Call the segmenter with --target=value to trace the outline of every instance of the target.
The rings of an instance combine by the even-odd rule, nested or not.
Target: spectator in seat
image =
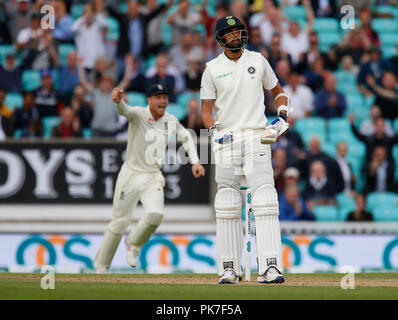
[[[284,173],[288,166],[287,165],[287,155],[285,149],[281,148],[274,150],[272,154],[272,164],[274,177],[275,185],[275,189],[276,189],[278,193],[283,191],[285,187],[284,182],[285,182],[284,177]]]
[[[193,130],[198,137],[200,136],[200,130],[205,128],[202,121],[201,115],[200,104],[199,100],[195,98],[191,98],[188,102],[188,115],[186,121],[181,121],[182,124],[187,128]]]
[[[126,90],[126,91],[131,92],[139,92],[145,94],[146,94],[146,79],[139,65],[139,61],[134,57],[132,57],[131,60],[131,68],[132,68],[131,72],[128,86]]]
[[[337,91],[336,90],[336,79],[332,73],[326,73],[324,79],[324,87],[317,92],[315,98],[315,106],[316,114],[324,119],[328,119],[336,117],[341,117],[346,108],[346,103],[344,95]]]
[[[92,105],[90,103],[86,102],[85,97],[86,93],[82,85],[77,85],[74,90],[74,94],[71,100],[71,107],[73,110],[75,114],[80,120],[80,126],[82,129],[91,128],[91,123],[93,115]]]
[[[364,135],[369,137],[374,135],[375,133],[375,126],[376,120],[380,117],[382,117],[382,114],[380,108],[377,104],[375,104],[371,106],[369,114],[370,114],[370,118],[362,123],[360,128],[359,130],[360,134]],[[385,134],[390,137],[394,136],[394,130],[389,122],[385,122],[384,131]]]
[[[25,57],[23,59],[20,65],[17,65],[16,62],[17,57],[15,51],[8,52],[5,58],[5,62],[2,66],[0,63],[0,87],[6,88],[7,92],[22,93],[22,72],[30,68],[34,58],[35,54],[36,54],[34,50],[29,50]]]
[[[43,132],[42,124],[40,119],[39,114],[35,105],[35,99],[34,92],[28,91],[23,91],[23,107],[14,110],[13,119],[13,126],[14,130],[21,129],[21,137],[38,137],[42,136]]]
[[[57,69],[59,78],[59,86],[60,84],[59,90],[65,103],[65,104],[69,105],[73,94],[74,88],[79,84],[79,80],[77,64],[77,55],[75,51],[71,51],[67,56],[67,60],[65,64],[59,64]]]
[[[35,93],[35,104],[40,118],[47,116],[58,116],[64,105],[60,94],[58,90],[54,89],[53,82],[53,76],[51,70],[43,70],[41,74],[41,86]]]
[[[284,193],[280,196],[279,203],[279,219],[282,221],[297,221],[314,220],[313,216],[308,209],[306,204],[303,198],[300,194],[300,191],[298,185],[290,185],[286,187]]]
[[[322,88],[324,83],[324,75],[326,71],[324,67],[324,63],[323,59],[320,55],[319,57],[315,58],[314,62],[310,65],[310,67],[303,72],[304,82],[308,87],[310,87],[313,92],[316,92]]]
[[[4,105],[4,101],[7,93],[5,89],[0,87],[0,140],[4,140],[8,136],[12,136],[13,131],[12,124],[12,112],[8,109],[6,105]]]
[[[398,118],[398,98],[397,79],[393,72],[387,71],[383,73],[381,81],[381,85],[378,85],[375,79],[371,75],[367,76],[366,82],[369,88],[376,94],[376,98],[375,103],[379,105],[381,110],[382,116],[393,121]]]
[[[365,43],[362,45],[365,47],[379,47],[381,43],[378,34],[371,26],[372,19],[371,14],[371,12],[369,8],[362,8],[359,12],[359,18],[360,22],[359,31],[363,36],[361,38]]]
[[[310,167],[310,174],[308,179],[306,182],[304,193],[307,205],[310,211],[312,212],[314,206],[319,205],[336,205],[337,203],[335,197],[337,193],[336,187],[332,180],[329,179],[326,170],[326,168],[323,162],[317,160],[312,163]]]
[[[282,50],[288,53],[292,58],[293,65],[296,66],[301,62],[304,57],[304,55],[309,49],[309,41],[308,37],[309,33],[312,29],[314,18],[314,14],[310,4],[308,0],[303,0],[303,4],[306,9],[307,18],[307,22],[306,26],[304,30],[300,30],[300,26],[298,22],[292,20],[289,25],[288,31],[282,31],[281,38],[281,46]]]
[[[291,72],[291,68],[288,60],[286,59],[281,59],[276,65],[276,69],[275,71],[281,85],[284,86],[288,83],[289,76]]]
[[[194,30],[194,26],[198,24],[202,24],[204,22],[201,15],[197,12],[190,10],[190,4],[189,0],[181,0],[178,4],[178,8],[173,14],[169,16],[166,23],[172,25],[172,37],[171,44],[175,45],[180,43],[180,39],[183,32],[192,31]]]
[[[156,73],[151,77],[147,78],[146,84],[148,89],[152,85],[159,83],[164,85],[167,89],[169,93],[168,98],[169,98],[169,102],[174,103],[176,102],[176,83],[175,78],[171,75],[167,73],[168,61],[167,57],[162,55],[157,57],[156,62]]]
[[[337,145],[337,151],[336,160],[340,169],[344,183],[344,192],[350,195],[352,195],[356,180],[356,178],[354,174],[353,173],[351,165],[350,165],[346,159],[348,148],[346,143],[344,142],[339,142]]]
[[[298,186],[300,182],[300,173],[297,168],[293,167],[288,167],[283,174],[284,178],[285,190],[288,186],[292,185],[296,185]]]
[[[352,131],[356,138],[362,142],[366,144],[366,159],[368,162],[371,158],[373,151],[375,147],[380,145],[385,147],[387,151],[387,158],[390,159],[392,158],[392,149],[395,144],[398,144],[398,134],[395,134],[392,138],[385,134],[385,122],[384,118],[380,117],[376,119],[374,124],[375,128],[375,133],[371,136],[366,136],[361,134],[358,130],[354,124],[355,118],[354,116],[350,114],[349,117],[350,122]]]
[[[337,15],[336,1],[334,0],[311,0],[311,5],[313,10],[316,17],[328,17],[335,18]]]
[[[361,39],[364,35],[359,31],[354,29],[347,32],[339,44],[338,44],[336,52],[338,61],[341,61],[342,57],[347,56],[352,57],[354,65],[359,66],[361,65],[363,56],[370,47],[366,46],[363,46]]]
[[[261,35],[260,29],[257,27],[253,27],[250,31],[248,44],[246,48],[251,51],[260,52],[264,57],[268,57],[268,54],[267,49],[265,45],[262,40]]]
[[[64,107],[61,112],[61,122],[52,129],[51,134],[52,137],[61,138],[82,137],[82,132],[80,128],[80,122],[78,117],[75,117],[74,110],[69,107]]]
[[[33,11],[38,9],[36,4],[34,5],[32,1],[26,0],[19,0],[15,1],[0,1],[0,11],[6,13],[6,19],[11,36],[11,43],[15,43],[18,34],[21,30],[29,25],[31,17]]]
[[[382,79],[382,75],[387,71],[395,72],[392,64],[388,60],[382,59],[381,52],[379,48],[372,48],[370,51],[370,61],[364,63],[361,67],[357,78],[357,82],[358,88],[362,94],[368,97],[374,94],[375,92],[373,88],[369,87],[367,80],[369,76],[373,77],[378,85],[381,85]]]
[[[290,74],[288,80],[288,84],[283,87],[285,93],[289,96],[290,100],[290,107],[294,109],[294,114],[293,114],[296,119],[305,118],[309,116],[312,112],[314,108],[313,102],[314,100],[314,96],[310,88],[304,84],[301,84],[299,74],[293,70]]]
[[[113,137],[117,134],[118,126],[118,114],[112,100],[111,92],[115,85],[115,78],[114,73],[109,73],[105,72],[100,80],[97,84],[90,83],[87,79],[84,70],[83,63],[83,59],[78,59],[78,64],[79,76],[81,83],[85,90],[87,92],[92,94],[93,113],[93,118],[91,123],[92,135],[94,137]],[[125,60],[126,67],[124,76],[121,82],[116,86],[125,91],[128,85],[131,72],[132,59],[131,56],[126,56]]]
[[[265,56],[274,70],[276,69],[282,59],[287,60],[287,61],[289,65],[289,70],[291,69],[292,65],[292,60],[291,56],[287,53],[281,50],[280,43],[280,35],[278,34],[274,34],[271,39],[270,43],[269,48],[264,56]]]
[[[373,221],[373,217],[372,213],[368,212],[366,209],[366,199],[364,195],[362,194],[358,194],[356,195],[355,196],[355,200],[356,206],[355,210],[349,213],[346,220],[350,222],[371,221]]]
[[[84,10],[83,15],[74,22],[72,28],[78,56],[84,58],[84,68],[88,71],[93,69],[96,58],[106,54],[105,38],[106,22],[102,15],[97,15],[94,10],[93,3],[89,2],[84,5]]]
[[[373,149],[371,160],[365,164],[364,171],[366,178],[365,194],[372,192],[384,192],[388,191],[392,192],[396,192],[396,189],[394,179],[395,167],[394,162],[387,158],[387,154],[386,147],[382,145],[378,145]]]
[[[49,3],[54,7],[55,17],[55,27],[53,31],[54,40],[59,44],[64,43],[73,43],[73,34],[72,29],[73,21],[72,17],[68,14],[66,6],[64,1],[60,0],[56,0]]]
[[[177,68],[182,75],[187,71],[188,67],[188,57],[190,54],[197,55],[199,58],[201,55],[201,48],[197,47],[193,47],[193,40],[192,33],[188,32],[183,32],[181,35],[179,44],[174,46],[170,50],[170,64]]]
[[[197,55],[192,53],[187,57],[188,63],[188,68],[186,72],[185,71],[184,76],[186,86],[186,90],[194,92],[199,92],[201,84],[202,71],[201,70],[201,58]]]

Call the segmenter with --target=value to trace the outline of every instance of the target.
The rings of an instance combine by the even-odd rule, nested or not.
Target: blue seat
[[[322,17],[318,18],[315,18],[313,28],[314,31],[318,33],[339,33],[339,25],[336,19],[332,18]]]
[[[385,59],[388,59],[397,55],[398,53],[396,47],[392,45],[388,46],[384,46],[384,44],[381,49],[382,53],[382,57]]]
[[[70,14],[73,19],[76,20],[81,16],[82,16],[84,9],[84,4],[80,3],[75,3],[71,5],[71,7]]]
[[[38,89],[41,85],[41,79],[40,72],[36,70],[24,70],[22,74],[22,86],[24,90],[30,91]]]
[[[84,128],[82,132],[84,138],[89,139],[92,137],[92,132],[91,128]]]
[[[338,208],[335,206],[325,205],[321,205],[319,206],[315,206],[313,210],[313,211],[316,221],[338,221]]]
[[[14,46],[9,44],[1,44],[0,47],[0,64],[3,64],[5,60],[7,53],[15,51]]]
[[[22,129],[16,129],[15,131],[14,129],[13,138],[17,139],[21,138],[22,134]]]
[[[323,142],[321,146],[321,150],[325,152],[330,155],[330,156],[334,158],[336,155],[336,147],[333,143],[327,142]]]
[[[347,118],[333,118],[328,120],[328,131],[329,141],[336,144],[337,143],[341,141],[344,141],[348,143],[355,142],[355,143],[359,140],[353,135],[350,123]]]
[[[313,116],[297,120],[293,128],[293,130],[297,131],[300,135],[307,146],[310,140],[313,136],[318,136],[323,144],[327,140],[326,133],[326,123],[324,119],[320,117]]]
[[[398,34],[394,33],[381,33],[379,36],[383,47],[386,46],[395,46],[398,40]]]
[[[180,121],[186,118],[187,116],[187,109],[178,104],[170,103],[169,104],[166,109],[167,112],[173,115]]]
[[[398,133],[398,119],[395,119],[393,122],[393,127],[396,133]]]
[[[305,8],[301,5],[287,5],[284,9],[284,14],[292,20],[296,21],[301,20],[305,20],[306,18],[306,12]]]
[[[44,130],[43,135],[44,138],[50,138],[52,129],[61,122],[61,118],[58,116],[47,116],[42,118],[43,130]]]
[[[361,94],[357,86],[356,82],[338,82],[337,85],[336,90],[341,93],[347,98],[348,96],[355,95],[361,95]]]
[[[375,208],[380,207],[393,207],[398,205],[397,200],[397,196],[395,193],[391,192],[373,192],[368,194],[366,199],[367,201],[367,209],[372,212]]]
[[[381,206],[373,209],[372,213],[375,221],[398,221],[398,206]]]
[[[377,12],[378,13],[387,13],[393,15],[397,20],[398,18],[398,8],[394,6],[390,5],[376,5],[378,6],[373,6],[373,11]]]
[[[145,94],[138,92],[126,92],[128,103],[130,106],[147,106],[147,100]]]
[[[15,108],[19,108],[23,106],[23,98],[21,94],[17,93],[13,93],[9,92],[11,93],[7,93],[4,101],[4,105],[6,105],[12,112]]]
[[[58,53],[61,64],[65,64],[66,63],[68,54],[73,51],[76,51],[76,49],[74,45],[72,44],[60,44],[58,47]]]
[[[107,31],[106,38],[107,40],[116,41],[118,41],[120,36],[120,29],[119,22],[114,18],[109,16],[107,17],[106,18]]]
[[[355,142],[353,141],[352,140],[348,146],[348,149],[347,156],[350,157],[364,158],[365,156],[366,150],[366,146],[364,143],[357,141]]]
[[[341,37],[339,33],[331,31],[332,32],[319,32],[318,35],[319,43],[319,47],[322,52],[327,52],[332,45],[337,44],[341,42]]]
[[[355,210],[356,206],[355,199],[351,197],[345,193],[339,193],[335,196],[338,204],[339,210],[339,220],[342,221],[346,221],[347,217],[349,213]]]
[[[339,70],[334,72],[335,77],[338,83],[356,83],[356,76],[354,73],[344,70]]]
[[[395,180],[398,181],[398,147],[397,145],[393,147],[393,157],[395,161]]]
[[[200,95],[199,93],[189,92],[183,92],[177,96],[177,103],[186,108],[187,108],[189,100],[194,99],[196,99],[200,101]]]
[[[371,25],[374,30],[380,34],[388,32],[393,33],[398,32],[398,24],[397,20],[393,19],[385,18],[377,18],[372,20]]]

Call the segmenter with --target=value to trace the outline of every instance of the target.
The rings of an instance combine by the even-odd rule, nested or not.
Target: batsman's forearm
[[[202,112],[202,121],[205,128],[209,130],[212,126],[214,126],[215,121],[212,115],[204,114]]]

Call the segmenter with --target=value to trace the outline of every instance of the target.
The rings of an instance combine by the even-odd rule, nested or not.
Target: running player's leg
[[[284,282],[282,274],[283,270],[281,255],[281,237],[279,221],[279,207],[277,193],[274,185],[273,172],[271,158],[271,149],[269,145],[261,145],[259,137],[254,136],[254,148],[245,155],[244,162],[244,170],[252,196],[252,205],[255,218],[257,255],[258,259],[259,275],[258,282]]]
[[[132,231],[128,235],[126,238],[127,256],[127,260],[130,266],[135,267],[138,263],[139,255],[139,251],[141,248],[149,239],[163,220],[164,212],[164,193],[163,189],[164,185],[164,179],[159,172],[148,185],[142,193],[140,200],[144,209],[144,214],[140,219],[138,223]]]
[[[218,186],[218,190],[215,199],[216,225],[216,235],[218,270],[218,275],[221,277],[219,283],[237,283],[242,275],[241,261],[243,246],[243,229],[241,217],[242,204],[242,200],[240,192],[240,185],[241,175],[236,173],[237,167],[232,165],[228,167],[216,165],[216,175],[215,179]]]
[[[103,239],[94,261],[94,265],[97,272],[106,272],[110,265],[120,241],[128,226],[131,221],[133,212],[139,200],[140,194],[134,184],[135,180],[133,173],[127,167],[123,165],[118,176],[115,188],[113,200],[113,213],[112,218],[105,230]]]

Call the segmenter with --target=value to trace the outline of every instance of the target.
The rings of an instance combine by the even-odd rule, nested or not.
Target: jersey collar
[[[235,64],[240,63],[238,62],[242,60],[242,57],[243,59],[246,55],[247,53],[246,51],[248,50],[244,49],[243,50],[242,55],[240,57],[235,63],[235,61],[231,59],[226,56],[226,55],[224,50],[222,54],[224,59],[230,62]]]

